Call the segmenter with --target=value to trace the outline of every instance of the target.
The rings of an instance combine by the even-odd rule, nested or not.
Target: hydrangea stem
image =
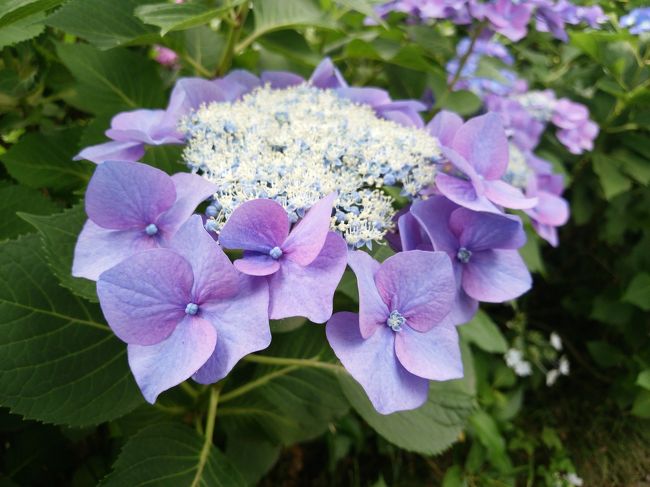
[[[272,365],[295,365],[301,367],[307,367],[327,369],[337,372],[344,370],[340,365],[318,361],[316,357],[309,359],[290,358],[280,357],[274,357],[252,354],[244,357],[244,360],[251,362]]]
[[[460,78],[463,70],[475,48],[477,41],[484,29],[484,24],[482,23],[477,25],[470,38],[470,43],[467,50],[460,59],[456,70],[448,87],[448,92],[451,92]]]
[[[229,28],[227,36],[227,42],[216,72],[216,76],[222,76],[230,69],[232,62],[236,46],[238,42],[250,8],[249,2],[245,1],[235,12],[234,21],[229,24]]]
[[[218,405],[221,386],[218,384],[210,389],[210,394],[209,403],[206,420],[206,424],[204,434],[204,441],[202,449],[200,453],[199,460],[196,473],[190,487],[196,487],[202,483],[202,474],[208,459],[213,442],[213,437]]]

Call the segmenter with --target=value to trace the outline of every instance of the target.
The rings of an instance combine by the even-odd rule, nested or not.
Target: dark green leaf
[[[121,487],[125,486],[134,487],[148,485],[175,487],[179,486],[232,487],[247,485],[241,475],[222,453],[214,446],[210,444],[204,449],[204,439],[194,430],[182,424],[172,423],[165,423],[150,426],[141,430],[126,443],[113,467],[113,472],[100,483],[102,487]]]
[[[439,107],[455,112],[461,115],[470,115],[478,111],[482,104],[481,100],[472,92],[465,90],[457,90],[442,96],[438,104]]]
[[[26,186],[37,189],[46,187],[55,190],[65,190],[81,188],[88,181],[92,168],[88,163],[72,161],[72,159],[78,152],[78,143],[81,133],[80,129],[74,128],[60,131],[50,135],[44,135],[37,133],[25,135],[20,141],[4,154],[0,158],[13,178]]]
[[[650,369],[647,369],[641,372],[640,372],[635,383],[639,386],[645,389],[650,390]]]
[[[62,285],[78,295],[96,303],[97,299],[94,282],[87,279],[73,277],[71,273],[74,250],[78,236],[87,218],[82,203],[63,212],[47,216],[41,216],[30,214],[21,214],[20,216],[36,228],[40,232],[43,248],[43,252],[50,268]]]
[[[19,211],[40,214],[48,214],[57,211],[57,206],[40,192],[23,186],[15,185],[0,186],[0,240],[13,238],[19,235],[33,231],[30,225],[22,219],[15,213]]]
[[[155,108],[163,105],[165,96],[163,86],[154,63],[133,52],[118,48],[107,51],[100,51],[86,44],[59,44],[56,49],[62,61],[77,80],[76,92],[68,101],[77,107],[94,114],[113,114],[120,111],[142,108]]]
[[[158,37],[153,28],[146,26],[133,15],[134,9],[141,3],[137,0],[71,0],[54,14],[47,19],[46,24],[83,38],[102,49],[108,49],[136,41],[153,41]]]
[[[43,32],[44,28],[41,22],[46,16],[42,13],[39,13],[23,18],[19,20],[3,27],[0,27],[0,49],[6,46],[10,46],[37,36]]]
[[[640,273],[632,280],[624,294],[623,301],[633,304],[646,311],[650,311],[650,274],[646,273]]]
[[[632,414],[639,417],[643,418],[650,419],[650,390],[642,390],[637,396],[634,401],[632,408]]]
[[[103,319],[98,306],[81,300],[60,286],[48,267],[37,235],[31,235],[0,244],[0,404],[27,418],[53,423],[80,426],[100,423],[121,416],[142,403],[142,398],[127,366],[126,346],[115,338]]]
[[[606,199],[610,200],[616,196],[630,189],[632,183],[630,179],[621,172],[620,166],[619,162],[602,154],[595,154],[593,162],[594,170],[598,176],[605,195]]]

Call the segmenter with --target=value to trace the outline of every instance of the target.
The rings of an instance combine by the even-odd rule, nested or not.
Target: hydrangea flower
[[[416,251],[398,253],[380,264],[366,253],[354,250],[349,256],[349,263],[357,277],[360,298],[359,315],[347,312],[336,313],[327,324],[325,333],[332,348],[347,370],[362,386],[377,411],[382,414],[417,408],[427,400],[429,380],[443,381],[463,377],[463,370],[457,332],[453,325],[440,323],[449,311],[454,297],[454,279],[449,258],[444,253]]]
[[[248,277],[237,272],[217,243],[205,231],[200,216],[195,215],[186,222],[168,243],[168,247],[149,250],[134,255],[101,274],[97,284],[97,291],[103,312],[111,328],[119,338],[128,344],[128,357],[130,368],[146,400],[153,404],[159,394],[191,377],[202,383],[213,383],[223,378],[244,355],[266,348],[271,340],[268,318],[268,289],[265,281]]]
[[[155,61],[160,64],[167,67],[177,67],[178,65],[179,57],[177,53],[171,49],[161,45],[154,45]]]
[[[567,147],[569,151],[575,154],[580,154],[586,150],[593,150],[593,142],[599,131],[598,125],[589,119],[589,111],[585,106],[567,99],[560,99],[556,104],[551,121],[560,128],[557,134],[558,139]]]
[[[241,80],[238,71],[223,79],[210,81],[199,78],[182,78],[178,80],[172,92],[168,106],[165,110],[141,109],[117,114],[111,121],[111,128],[105,132],[112,141],[85,148],[76,156],[75,160],[85,159],[99,164],[107,160],[121,160],[136,161],[143,156],[147,145],[181,144],[184,136],[178,130],[178,124],[181,118],[204,103],[214,101],[232,101],[248,90],[248,86]]]
[[[625,27],[629,29],[630,33],[637,35],[647,32],[650,32],[650,7],[645,7],[641,8],[632,9],[628,14],[621,17],[620,22],[621,27]]]
[[[473,118],[463,124],[461,117],[450,112],[441,112],[426,126],[430,133],[438,137],[443,145],[443,153],[451,165],[465,177],[441,173],[436,176],[436,186],[441,193],[459,205],[478,211],[498,212],[496,205],[517,209],[522,209],[534,207],[537,201],[533,198],[527,198],[518,190],[501,179],[507,170],[509,155],[508,145],[500,116],[492,113]]]
[[[472,16],[478,20],[484,20],[489,22],[490,29],[503,35],[512,41],[517,41],[523,38],[527,33],[527,26],[531,18],[533,7],[529,2],[521,2],[510,0],[495,0],[488,2],[484,2],[481,0],[469,0],[470,10]]]
[[[460,295],[457,301],[457,313],[467,321],[476,309],[476,304],[472,300],[488,302],[502,302],[516,298],[530,289],[532,280],[525,264],[516,249],[524,245],[526,238],[520,219],[516,216],[474,211],[459,207],[442,196],[435,196],[426,200],[415,202],[412,206],[410,212],[423,228],[432,244],[434,250],[447,253],[452,261]],[[466,299],[463,294],[472,299]]]
[[[163,246],[192,214],[197,205],[215,192],[215,186],[199,176],[186,173],[180,173],[170,176],[160,170],[144,164],[126,161],[110,161],[98,166],[86,190],[85,208],[89,218],[81,231],[75,249],[72,271],[73,276],[96,280],[101,273],[139,251]]]
[[[220,233],[219,242],[224,248],[245,250],[243,258],[235,261],[234,265],[239,271],[252,276],[267,276],[270,295],[269,315],[273,320],[296,316],[303,316],[316,323],[324,323],[332,315],[333,295],[346,267],[347,247],[344,240],[337,234],[329,230],[332,209],[336,194],[332,193],[316,203],[290,231],[290,221],[282,206],[271,200],[255,200],[244,203],[236,209]]]

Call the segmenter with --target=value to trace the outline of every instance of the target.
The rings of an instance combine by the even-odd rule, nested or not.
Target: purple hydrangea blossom
[[[268,318],[268,289],[265,281],[251,278],[237,272],[224,253],[204,229],[200,217],[196,215],[185,223],[171,240],[168,247],[144,251],[130,257],[101,275],[97,284],[97,290],[103,312],[111,328],[119,338],[128,344],[128,361],[134,376],[146,400],[153,404],[159,394],[191,377],[202,383],[213,383],[223,378],[244,355],[266,348],[271,340]]]
[[[192,214],[198,204],[212,195],[217,188],[200,176],[184,173],[180,173],[170,176],[160,170],[144,164],[127,161],[109,161],[98,166],[90,182],[86,192],[85,207],[89,217],[80,234],[75,249],[72,272],[74,276],[96,280],[101,273],[139,251],[164,246]]]
[[[436,178],[436,187],[445,196],[459,205],[478,211],[500,212],[496,205],[517,209],[532,208],[538,202],[533,198],[526,198],[521,191],[502,180],[508,166],[509,154],[508,144],[501,118],[498,114],[491,113],[473,118],[463,124],[462,120],[457,114],[442,111],[426,126],[429,133],[438,137],[443,147],[443,153],[451,165],[452,171],[460,174],[451,174],[439,173]]]
[[[535,0],[536,7],[535,16],[537,30],[541,32],[549,32],[555,37],[565,42],[569,40],[565,28],[565,24],[575,25],[585,22],[592,28],[598,28],[600,24],[605,23],[608,19],[600,6],[588,6],[590,7],[577,6],[566,0],[552,1],[554,0]]]
[[[429,380],[443,381],[463,377],[463,370],[457,332],[454,326],[441,322],[450,310],[454,295],[454,280],[450,260],[443,252],[408,251],[396,254],[380,264],[363,251],[352,251],[349,256],[349,263],[357,277],[360,299],[359,314],[344,312],[334,314],[327,324],[326,331],[328,340],[335,353],[349,373],[360,383],[377,411],[382,414],[417,408],[427,400]]]
[[[631,10],[628,14],[621,17],[620,20],[620,25],[629,29],[630,33],[637,35],[647,32],[650,32],[650,7],[645,7],[643,8],[638,8]]]
[[[219,234],[219,242],[224,248],[244,250],[243,258],[235,261],[234,265],[240,272],[254,276],[266,276],[269,284],[270,300],[269,314],[271,319],[280,319],[296,316],[303,316],[316,323],[325,323],[332,314],[334,292],[345,270],[347,255],[347,245],[341,236],[329,230],[332,209],[336,194],[332,193],[313,205],[303,218],[290,231],[290,220],[284,208],[276,201],[260,199],[245,202],[234,211]]]
[[[521,2],[510,0],[496,0],[485,3],[481,0],[469,0],[470,10],[472,16],[478,20],[484,21],[488,21],[490,29],[503,35],[512,41],[518,41],[527,35],[527,26],[530,21],[532,15],[533,7],[529,2]]]
[[[557,137],[567,148],[572,154],[580,154],[585,151],[589,151],[593,149],[595,139],[599,133],[599,129],[597,124],[589,119],[589,112],[586,106],[573,102],[569,99],[563,98],[556,102],[551,121],[560,129],[557,133]]]
[[[477,212],[462,208],[442,196],[435,196],[426,200],[415,202],[412,206],[410,212],[424,230],[434,250],[446,252],[452,261],[459,290],[452,317],[456,324],[467,322],[476,310],[476,301],[493,302],[502,302],[516,298],[530,289],[532,280],[525,264],[516,250],[525,244],[526,238],[520,219],[516,216],[483,212]],[[406,251],[409,237],[405,236],[401,239]]]
[[[559,245],[557,228],[566,224],[569,218],[569,206],[566,200],[561,197],[564,189],[563,176],[552,172],[551,164],[529,153],[527,157],[529,166],[535,171],[534,177],[530,178],[526,190],[526,195],[538,197],[538,204],[533,208],[524,211],[531,219],[534,228],[539,235],[553,246]]]
[[[222,78],[211,80],[196,78],[182,78],[177,81],[166,110],[155,110],[143,109],[120,113],[112,119],[110,128],[105,133],[112,141],[85,148],[76,156],[75,160],[86,159],[98,164],[108,160],[119,160],[136,161],[144,155],[146,146],[150,145],[179,144],[184,142],[183,135],[178,132],[179,120],[205,103],[234,101],[254,89],[267,83],[273,87],[279,89],[306,82],[303,78],[293,73],[276,71],[263,72],[259,78],[252,74],[242,70],[235,70]],[[360,103],[370,104],[379,116],[410,126],[422,127],[424,124],[418,112],[426,110],[426,105],[416,100],[392,100],[386,91],[376,88],[349,88],[343,77],[330,59],[326,58],[316,68],[308,81],[314,86],[325,89],[336,89],[342,95]]]

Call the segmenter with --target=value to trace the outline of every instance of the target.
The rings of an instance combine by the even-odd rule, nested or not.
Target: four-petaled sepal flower
[[[444,320],[451,308],[455,292],[454,277],[450,260],[444,252],[409,251],[396,254],[381,264],[364,252],[354,251],[349,253],[349,263],[357,277],[359,292],[359,314],[344,312],[337,313],[327,322],[326,331],[328,340],[335,353],[349,373],[361,384],[377,411],[384,414],[417,408],[427,400],[429,380],[443,381],[463,377],[463,369],[456,327]]]
[[[140,251],[163,246],[187,220],[199,204],[215,192],[216,186],[199,176],[186,173],[180,173],[170,176],[160,170],[145,164],[125,161],[109,161],[98,166],[86,191],[85,207],[89,218],[79,236],[75,250],[72,272],[73,276],[96,280],[101,273]]]
[[[347,245],[341,236],[329,230],[332,209],[336,194],[332,193],[314,204],[304,217],[290,230],[290,219],[282,206],[274,201],[262,199],[245,202],[233,212],[219,236],[219,242],[224,248],[244,250],[243,258],[235,261],[234,265],[241,272],[254,276],[267,276],[270,295],[270,319],[281,319],[294,316],[303,316],[316,323],[325,323],[332,314],[334,293],[346,267]]]
[[[135,378],[146,400],[153,404],[160,393],[192,377],[200,383],[212,383],[222,379],[243,356],[267,347],[271,340],[268,318],[268,286],[264,280],[255,279],[237,272],[219,246],[205,230],[200,216],[196,215],[189,219],[170,241],[168,248],[159,248],[140,252],[100,275],[97,285],[97,291],[103,312],[110,326],[117,336],[128,344],[128,361]]]

